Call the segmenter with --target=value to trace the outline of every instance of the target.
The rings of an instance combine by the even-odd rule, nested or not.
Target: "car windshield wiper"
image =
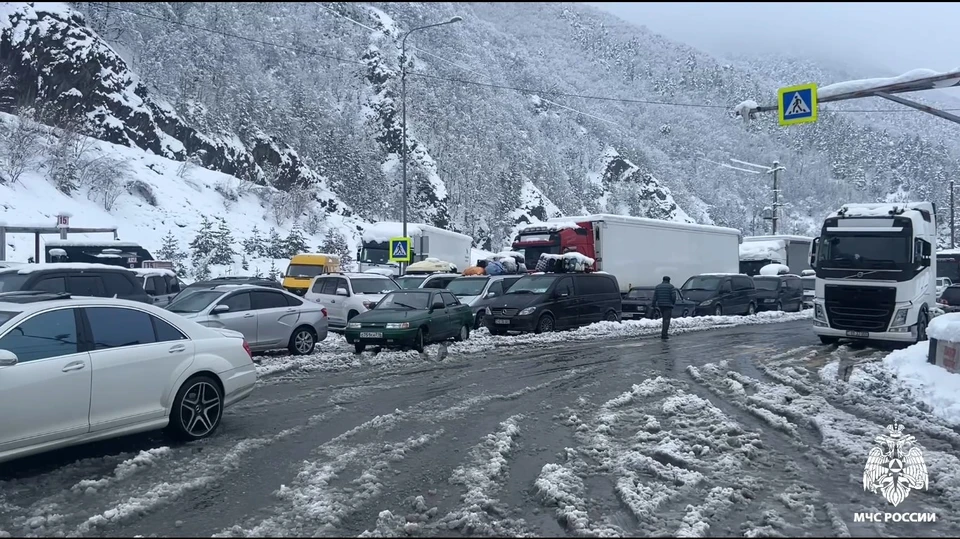
[[[511,290],[506,293],[508,294],[530,294],[535,293],[531,290]]]
[[[682,289],[685,291],[708,291],[712,289],[702,288],[688,288],[686,289]]]
[[[413,310],[417,310],[417,308],[400,302],[393,302],[394,305],[402,307]]]

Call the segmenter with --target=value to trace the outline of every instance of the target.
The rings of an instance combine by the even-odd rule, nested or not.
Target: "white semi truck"
[[[425,224],[407,223],[407,236],[411,238],[413,255],[412,261],[417,262],[432,258],[453,264],[460,272],[474,263],[470,258],[473,239],[469,236]],[[380,221],[366,227],[361,237],[362,241],[358,256],[359,271],[363,272],[376,269],[389,270],[392,275],[399,276],[400,272],[399,264],[389,262],[389,241],[393,238],[402,237],[403,227],[401,222]]]
[[[813,238],[803,236],[785,235],[769,235],[765,236],[757,236],[745,237],[740,247],[740,272],[750,276],[759,275],[761,268],[769,264],[782,264],[788,266],[792,274],[800,275],[803,270],[810,269],[809,262],[810,248]]]
[[[624,294],[632,287],[658,285],[664,276],[670,276],[673,284],[679,288],[691,276],[706,273],[737,273],[739,268],[738,247],[742,237],[737,229],[618,215],[599,214],[551,219],[545,222],[528,225],[520,230],[512,245],[512,250],[523,253],[528,270],[533,271],[541,254],[563,254],[569,252],[578,252],[595,260],[594,271],[603,271],[615,275]]]
[[[816,273],[813,330],[824,344],[832,344],[843,338],[884,341],[917,342],[927,339],[926,332],[931,310],[936,304],[936,259],[934,255],[937,236],[935,208],[929,201],[900,204],[848,204],[825,218],[820,236],[814,240],[809,260]]]

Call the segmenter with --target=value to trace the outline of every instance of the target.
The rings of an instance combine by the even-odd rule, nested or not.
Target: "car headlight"
[[[401,323],[387,323],[386,325],[386,329],[408,329],[410,326],[409,322],[403,322]]]
[[[490,307],[484,307],[483,311],[485,315],[491,315],[492,313]]]
[[[533,306],[535,307],[528,307],[521,310],[518,314],[520,316],[525,316],[534,313],[537,307]]]
[[[360,329],[361,327],[361,323],[355,322],[350,322],[346,325],[347,329]]]
[[[826,322],[826,319],[822,304],[814,304],[815,315],[815,319]]]
[[[706,307],[706,306],[710,306],[714,301],[713,299],[709,299],[700,303],[699,306]]]
[[[907,317],[910,308],[902,308],[897,311],[895,316],[891,325],[894,326],[901,326],[906,325]]]

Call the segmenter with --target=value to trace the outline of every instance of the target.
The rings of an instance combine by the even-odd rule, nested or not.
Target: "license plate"
[[[496,324],[503,325],[508,325],[510,324],[510,320],[508,319],[496,319],[495,322]]]
[[[363,339],[379,339],[383,336],[382,332],[361,332],[360,334],[360,338]]]
[[[631,318],[637,315],[635,314],[637,313],[624,312],[623,311],[622,316],[626,318]]]
[[[638,312],[643,313],[647,310],[646,309],[645,307],[639,307],[637,310]]]
[[[846,331],[846,335],[852,337],[868,337],[868,332],[856,331],[848,331],[850,330]]]

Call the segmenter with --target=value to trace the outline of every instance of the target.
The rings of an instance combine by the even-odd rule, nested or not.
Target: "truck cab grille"
[[[896,287],[869,287],[838,285],[825,285],[825,302],[826,312],[830,325],[833,329],[875,332],[886,332],[895,310],[896,296]]]

